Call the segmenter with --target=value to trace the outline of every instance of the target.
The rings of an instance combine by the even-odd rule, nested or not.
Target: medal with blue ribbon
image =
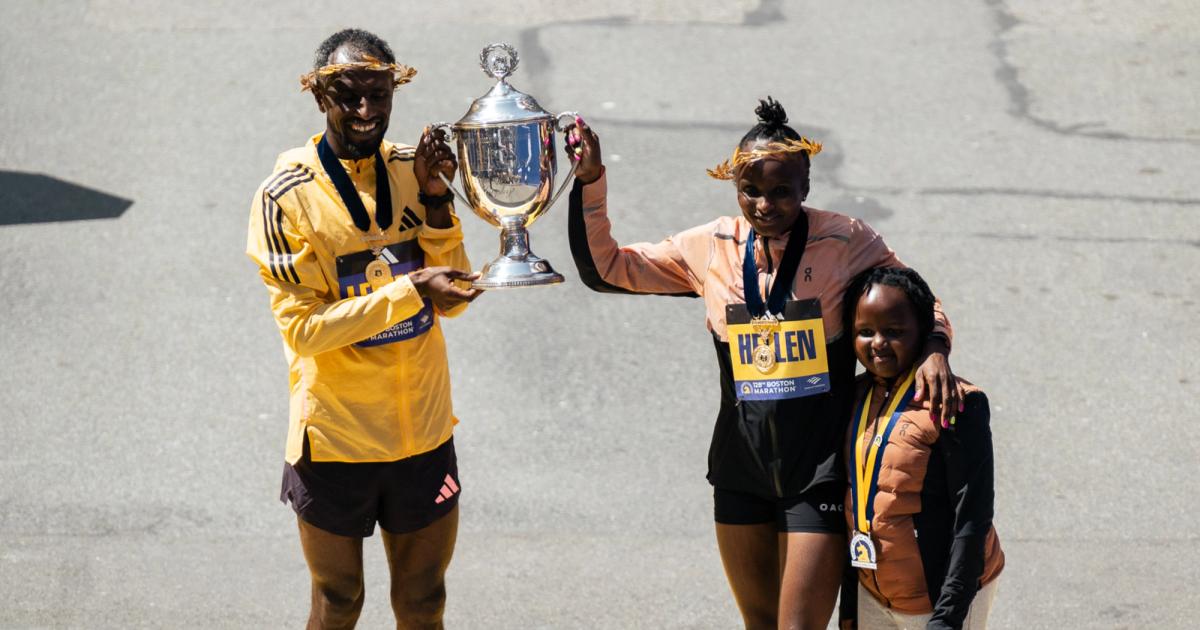
[[[806,212],[801,211],[792,229],[775,279],[771,287],[765,305],[762,298],[754,252],[756,233],[752,227],[749,231],[746,242],[743,265],[743,283],[747,309],[752,318],[751,325],[760,340],[754,351],[754,365],[762,373],[767,374],[776,364],[776,352],[771,344],[780,329],[779,319],[783,317],[784,306],[791,291],[792,284],[807,243],[808,233],[808,221]]]
[[[367,267],[366,276],[373,290],[378,290],[393,280],[392,264],[395,260],[389,260],[386,251],[386,237],[382,232],[390,227],[393,221],[392,202],[386,164],[379,150],[375,151],[374,166],[376,181],[376,221],[379,227],[379,234],[370,234],[372,221],[352,181],[328,143],[323,134],[317,146],[318,158],[357,228],[365,233],[360,237],[376,257]]]
[[[906,374],[896,391],[896,395],[891,397],[882,415],[887,418],[882,427],[877,426],[870,444],[862,444],[870,413],[873,388],[869,388],[857,407],[853,416],[852,433],[854,440],[851,445],[850,464],[852,468],[851,483],[851,494],[855,531],[850,541],[851,563],[854,567],[873,570],[877,568],[876,550],[870,535],[874,509],[873,502],[878,489],[878,481],[885,449],[892,431],[915,394],[915,379],[916,367]]]

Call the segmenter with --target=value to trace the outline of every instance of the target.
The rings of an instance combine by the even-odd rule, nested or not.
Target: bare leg
[[[728,581],[744,621],[746,630],[775,630],[780,589],[780,561],[776,524],[771,522],[757,525],[732,525],[716,523],[716,534],[718,546]]]
[[[361,612],[365,596],[363,585],[362,539],[337,535],[318,528],[298,518],[301,546],[310,571],[312,583],[311,608],[307,628],[311,630],[330,630],[354,628]]]
[[[397,630],[422,629],[441,629],[446,596],[444,576],[450,562],[456,541],[459,513],[457,506],[443,517],[421,530],[402,534],[382,533],[391,579],[390,594]]]
[[[839,534],[828,534],[795,532],[778,535],[783,561],[781,595],[779,602],[779,629],[784,630],[818,630],[826,628],[832,614],[841,583],[845,537]]]

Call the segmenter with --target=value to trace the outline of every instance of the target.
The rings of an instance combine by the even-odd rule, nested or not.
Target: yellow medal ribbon
[[[892,429],[915,393],[915,377],[916,369],[914,366],[905,377],[885,411],[886,424],[877,431],[873,440],[866,447],[865,458],[859,454],[868,421],[867,416],[870,412],[873,387],[868,390],[860,408],[855,415],[854,433],[855,437],[851,454],[851,464],[854,470],[852,494],[854,509],[856,530],[865,534],[869,534],[874,511],[873,500],[877,490],[878,477],[882,462],[882,456]]]

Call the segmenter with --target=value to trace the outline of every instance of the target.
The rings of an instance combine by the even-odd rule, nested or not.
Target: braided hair
[[[786,112],[781,104],[768,95],[765,100],[761,100],[755,110],[758,121],[742,138],[739,145],[743,147],[759,142],[774,142],[786,140],[799,140],[803,137],[793,128],[786,124],[788,120]],[[810,157],[807,152],[802,151],[795,154],[793,159],[799,160],[804,166],[804,185],[806,191],[809,187],[809,175]]]
[[[881,267],[868,270],[857,276],[847,289],[843,302],[845,329],[853,335],[855,314],[858,301],[875,285],[890,286],[900,289],[906,296],[913,309],[916,316],[920,338],[925,340],[932,331],[934,324],[934,309],[935,297],[927,284],[918,272],[910,268],[885,268]]]
[[[779,141],[787,139],[799,140],[802,136],[787,124],[788,120],[786,112],[779,102],[769,96],[764,100],[759,100],[759,106],[754,110],[759,122],[744,135],[741,141],[742,146],[760,140],[767,141]]]
[[[332,34],[319,45],[314,55],[314,71],[330,63],[330,59],[336,50],[344,46],[359,54],[365,53],[386,63],[395,63],[395,57],[391,48],[383,39],[365,30],[354,28],[347,28]]]

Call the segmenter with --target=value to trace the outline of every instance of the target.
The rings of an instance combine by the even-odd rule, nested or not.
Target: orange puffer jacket
[[[893,428],[884,449],[870,532],[877,550],[877,570],[858,569],[858,580],[867,591],[885,606],[904,614],[934,614],[929,627],[960,627],[977,590],[998,576],[1004,565],[1004,557],[993,524],[993,461],[988,402],[984,392],[959,378],[968,391],[954,428],[944,431],[931,417],[926,403],[910,403]],[[868,423],[856,445],[854,435],[848,436],[848,448],[858,448],[861,455],[888,419],[879,414],[878,421]],[[874,380],[866,374],[858,378],[855,400],[860,402]],[[854,531],[853,501],[848,491],[845,505],[848,525]]]

